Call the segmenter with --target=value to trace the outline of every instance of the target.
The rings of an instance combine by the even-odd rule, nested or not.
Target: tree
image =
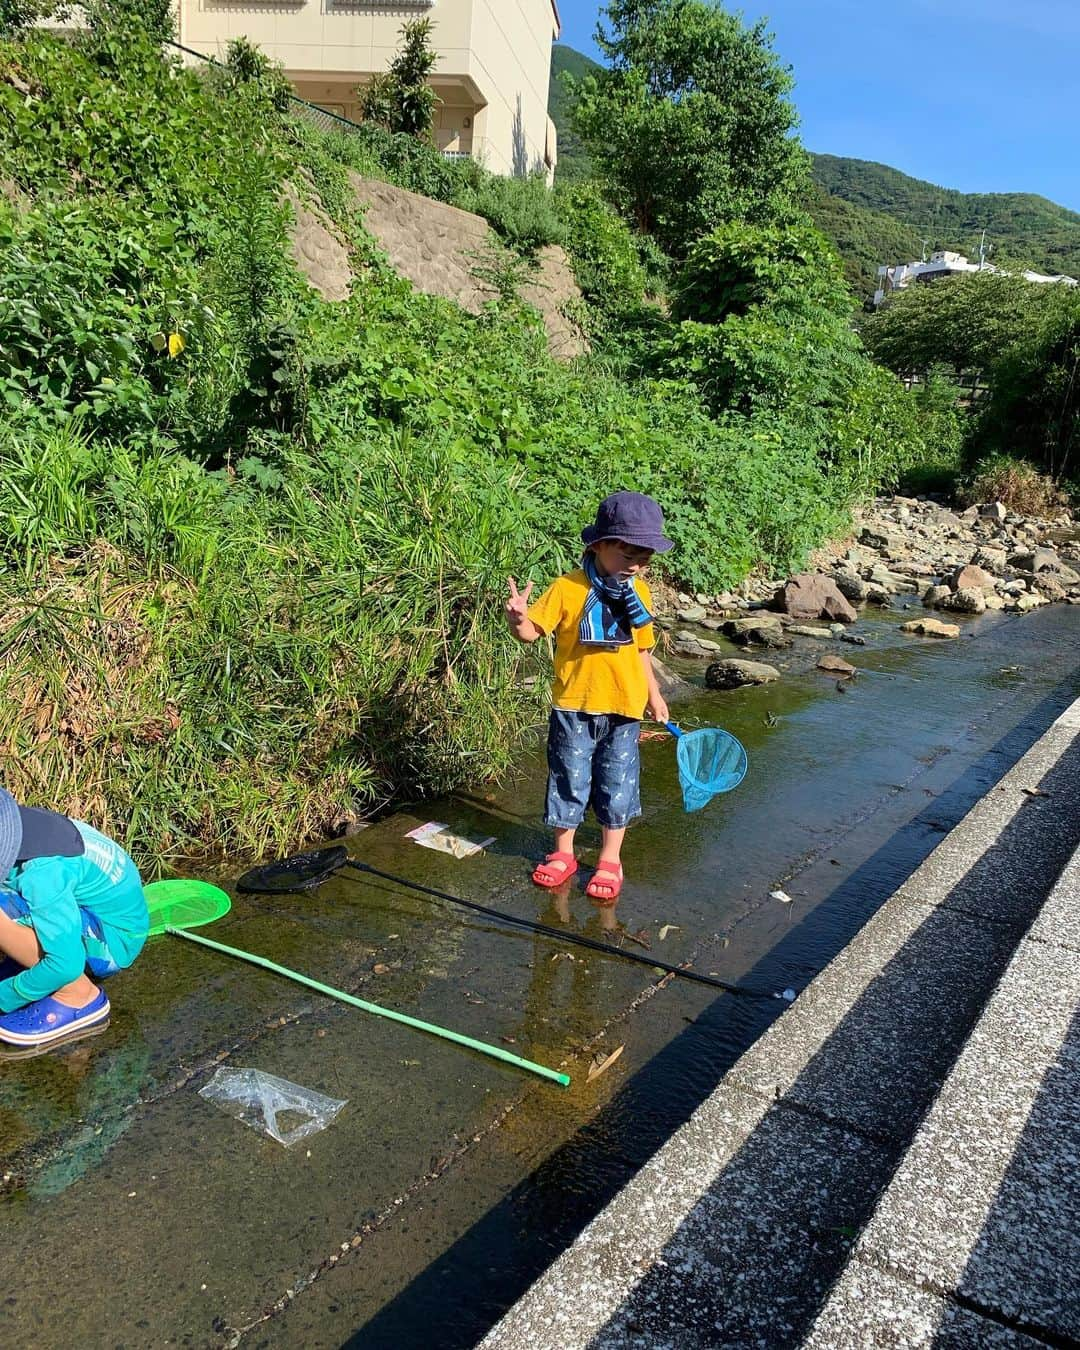
[[[1075,292],[1065,286],[1032,284],[1019,276],[985,272],[944,278],[925,284],[916,284],[896,294],[862,323],[862,335],[871,354],[901,375],[920,373],[936,365],[947,365],[957,372],[987,372],[1006,348],[1033,340],[1048,315],[1075,304]]]
[[[598,27],[597,41],[611,66],[576,83],[573,123],[616,204],[640,231],[654,235],[671,255],[683,258],[696,237],[729,219],[768,220],[806,180],[808,160],[792,134],[798,119],[787,97],[793,84],[790,71],[779,63],[763,22],[749,28],[711,0],[610,0],[605,11],[610,28]]]
[[[1044,466],[1056,478],[1075,476],[1076,448],[1080,440],[1080,293],[1062,284],[1035,284],[1016,276],[988,272],[945,279],[899,293],[863,323],[863,337],[873,356],[901,374],[922,373],[942,365],[957,373],[979,374],[987,389],[972,423],[968,448],[973,458],[988,450],[1028,457]]]
[[[433,127],[435,109],[440,100],[428,82],[439,56],[431,48],[432,21],[427,18],[405,21],[401,29],[401,46],[386,72],[376,75],[369,84],[360,90],[360,105],[364,118],[394,133],[403,133],[419,138],[429,138]]]
[[[176,31],[172,0],[87,0],[81,6],[90,36],[90,46],[107,55],[110,44],[117,44],[121,47],[127,35],[134,31],[142,30],[155,42],[161,44],[175,39]]]
[[[1080,447],[1080,302],[1075,293],[1066,292],[1063,303],[1047,308],[1036,331],[1002,351],[988,372],[990,391],[972,441],[975,452],[988,449],[1015,455],[1017,451],[1039,463],[1057,481],[1072,481],[1074,492],[1080,481],[1077,466],[1077,452]]]
[[[49,17],[61,17],[53,0],[0,0],[0,38],[7,38],[35,25],[43,19]]]

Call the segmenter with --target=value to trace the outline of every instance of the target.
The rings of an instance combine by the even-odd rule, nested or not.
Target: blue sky
[[[808,149],[882,162],[934,183],[970,192],[1033,191],[1080,212],[1080,149],[1076,111],[1080,86],[1080,0],[849,0],[748,0],[742,10],[747,19],[768,18],[779,56],[794,69],[794,99],[802,120],[801,136]],[[563,42],[596,56],[592,38],[600,5],[597,0],[558,0],[563,20]]]

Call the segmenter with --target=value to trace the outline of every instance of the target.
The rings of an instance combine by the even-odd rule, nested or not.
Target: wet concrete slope
[[[1077,1186],[1073,1026],[1080,1004],[1071,912],[1080,829],[1080,702],[1076,703],[975,807],[798,1000],[791,1012],[735,1064],[713,1094],[484,1340],[484,1350],[681,1345],[853,1347],[1072,1344],[1080,1324],[1076,1280]]]

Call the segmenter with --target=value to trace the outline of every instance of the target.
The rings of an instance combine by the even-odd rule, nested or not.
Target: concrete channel
[[[1076,701],[962,820],[776,1024],[732,1066],[715,1091],[482,1341],[483,1350],[571,1350],[575,1347],[846,1347],[1077,1346],[1080,1338],[1080,700]]]

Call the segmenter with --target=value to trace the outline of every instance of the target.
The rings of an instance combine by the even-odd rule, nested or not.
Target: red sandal
[[[533,882],[539,886],[547,888],[556,888],[576,873],[578,869],[578,863],[573,854],[558,851],[548,854],[544,862],[538,864],[532,875]],[[561,872],[546,866],[554,862],[561,862],[567,865]]]
[[[600,861],[593,876],[585,887],[585,895],[602,905],[612,905],[617,901],[623,883],[623,871],[621,863],[615,863]],[[600,894],[596,887],[602,887],[610,893]]]

